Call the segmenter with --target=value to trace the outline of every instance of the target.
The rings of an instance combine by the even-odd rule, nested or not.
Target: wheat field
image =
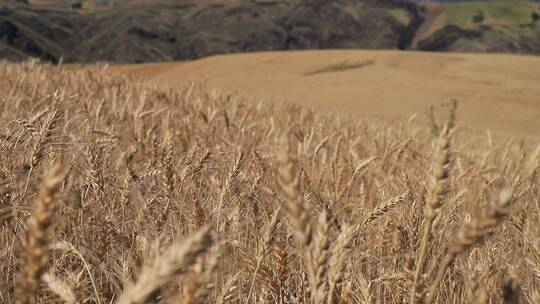
[[[363,120],[396,121],[406,121],[415,113],[424,114],[426,107],[456,99],[460,102],[460,128],[469,135],[479,136],[478,140],[485,140],[486,129],[503,142],[514,136],[523,137],[539,143],[540,115],[539,97],[540,58],[536,56],[497,54],[473,54],[378,50],[309,50],[220,55],[194,61],[123,65],[111,65],[112,72],[158,83],[167,83],[172,86],[191,81],[206,82],[208,86],[250,98],[283,101],[325,111],[352,113]]]
[[[286,104],[256,102],[196,85],[167,88],[111,74],[106,66],[90,69],[70,69],[31,61],[19,64],[0,63],[0,245],[0,301],[4,303],[442,303],[540,303],[539,149],[528,149],[519,140],[500,145],[485,137],[484,149],[468,149],[460,135],[460,107],[455,102],[437,108],[430,129],[418,124],[413,116],[407,123],[374,123]]]

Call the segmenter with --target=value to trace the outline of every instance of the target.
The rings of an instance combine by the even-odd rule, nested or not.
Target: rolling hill
[[[128,5],[106,10],[97,10],[84,12],[46,8],[38,6],[3,6],[0,10],[0,58],[21,59],[30,56],[52,61],[79,62],[107,61],[112,62],[139,62],[180,60],[193,59],[217,54],[271,50],[349,48],[387,49],[404,48],[408,45],[420,20],[417,14],[415,5],[392,0],[376,1],[372,0],[354,1],[350,0],[330,1],[311,0],[298,3],[285,1],[244,2],[216,5],[195,4],[161,5]]]
[[[540,22],[533,20],[533,12],[540,13],[540,5],[532,1],[520,0],[494,0],[492,1],[446,1],[442,3],[431,2],[423,4],[424,17],[426,21],[421,27],[413,44],[418,50],[465,52],[497,52],[538,54],[540,47]]]
[[[36,57],[49,61],[82,62],[146,62],[188,60],[219,54],[264,51],[319,49],[416,49],[426,51],[465,52],[491,52],[540,54],[540,25],[532,23],[530,16],[537,6],[528,1],[497,1],[457,3],[415,3],[404,0],[284,0],[233,1],[223,0],[170,0],[156,1],[139,0],[135,1],[115,1],[115,5],[101,6],[97,0],[92,7],[79,10],[69,9],[69,1],[32,1],[32,6],[0,2],[0,58],[15,60]],[[485,20],[478,24],[471,24],[472,17],[480,10],[485,13]]]
[[[425,112],[430,106],[456,99],[460,102],[460,117],[464,128],[483,137],[488,129],[507,138],[514,136],[540,139],[537,132],[540,128],[540,89],[540,58],[529,56],[473,54],[452,54],[386,51],[337,51],[272,52],[221,56],[190,62],[138,65],[111,66],[112,71],[158,82],[176,85],[194,81],[199,82],[206,81],[210,87],[230,92],[237,92],[251,97],[296,103],[330,111],[345,112],[361,119],[404,122],[417,112],[421,120],[426,118]]]

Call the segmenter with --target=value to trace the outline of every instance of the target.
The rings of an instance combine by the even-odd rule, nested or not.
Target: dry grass
[[[540,213],[538,165],[540,149],[529,151],[516,141],[482,150],[464,148],[459,134],[460,115],[452,112],[435,137],[430,129],[411,122],[404,124],[367,123],[287,105],[251,102],[197,85],[168,89],[109,75],[105,67],[75,71],[28,61],[22,64],[0,64],[0,241],[0,299],[6,303],[486,303],[536,303],[540,298]]]

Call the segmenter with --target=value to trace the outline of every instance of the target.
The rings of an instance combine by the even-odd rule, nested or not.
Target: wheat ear
[[[66,241],[62,241],[57,243],[52,246],[52,249],[69,253],[74,254],[83,264],[83,266],[88,275],[89,276],[94,293],[96,303],[101,304],[100,295],[96,283],[92,274],[90,266],[86,260],[81,252],[74,247],[74,245]]]
[[[303,246],[307,246],[311,243],[312,237],[312,228],[308,217],[308,213],[304,205],[304,199],[300,189],[300,183],[299,172],[296,161],[290,158],[288,147],[289,144],[285,136],[282,140],[282,146],[278,155],[278,161],[279,175],[278,184],[282,193],[286,200],[286,208],[287,214],[291,221],[294,227],[294,231],[298,239]]]
[[[310,262],[309,269],[310,280],[312,285],[312,302],[319,303],[323,303],[325,298],[327,283],[327,278],[329,251],[330,244],[329,235],[330,231],[328,214],[326,210],[323,210],[318,219],[317,228],[311,250],[308,254]]]
[[[255,282],[257,276],[257,272],[258,272],[264,259],[270,252],[273,244],[275,240],[276,232],[278,226],[279,220],[279,215],[280,209],[278,208],[274,213],[265,233],[263,240],[263,244],[261,249],[256,260],[256,266],[253,275],[249,290],[247,299],[249,300],[253,291]]]
[[[490,234],[490,229],[494,227],[501,222],[504,217],[508,214],[507,209],[512,200],[512,191],[507,189],[502,191],[499,196],[499,200],[497,204],[488,210],[489,211],[478,219],[474,219],[471,223],[463,225],[459,231],[456,238],[450,247],[438,271],[437,275],[430,288],[426,301],[427,304],[431,303],[435,296],[439,286],[444,278],[447,268],[452,264],[459,254],[464,252]]]
[[[355,232],[354,228],[347,225],[343,226],[341,231],[333,244],[331,252],[332,254],[329,261],[328,280],[328,293],[327,304],[334,304],[335,299],[339,298],[340,294],[338,291],[343,279],[345,270],[345,263],[348,256],[349,248],[352,239]]]
[[[35,303],[41,276],[46,270],[49,258],[48,247],[49,242],[48,233],[48,229],[52,223],[54,197],[60,186],[64,176],[61,176],[59,167],[55,167],[43,178],[41,189],[34,204],[33,210],[27,222],[24,251],[23,266],[17,278],[16,282],[15,303]]]
[[[447,192],[450,160],[450,146],[452,134],[447,123],[440,133],[434,158],[433,170],[431,178],[431,182],[424,210],[424,222],[421,242],[417,256],[410,297],[410,304],[416,303],[417,299],[422,297],[423,292],[419,291],[420,285],[420,277],[423,271],[424,263],[427,255],[433,224],[442,207],[443,197]]]
[[[213,288],[213,284],[209,283],[218,266],[220,246],[215,244],[208,253],[208,258],[199,257],[197,262],[193,268],[193,273],[188,280],[187,279],[183,290],[182,297],[179,302],[182,304],[190,304],[207,303],[209,295]]]
[[[187,267],[195,263],[198,256],[204,253],[211,247],[213,240],[208,228],[204,228],[183,242],[178,242],[173,244],[153,262],[144,266],[137,282],[126,289],[117,301],[118,304],[140,304],[145,303],[152,294],[171,280],[177,275],[183,273]]]
[[[72,288],[63,281],[58,278],[52,274],[43,274],[43,279],[47,285],[49,289],[67,304],[76,304],[78,301],[75,293]]]
[[[358,224],[355,229],[360,233],[365,227],[368,224],[375,221],[389,212],[393,209],[400,203],[402,202],[410,196],[410,191],[405,191],[400,195],[394,198],[388,200],[378,206],[367,216],[365,220]]]

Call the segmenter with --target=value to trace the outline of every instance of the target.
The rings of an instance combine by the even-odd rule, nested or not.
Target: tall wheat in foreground
[[[115,76],[105,66],[69,69],[32,61],[19,64],[0,63],[0,300],[6,303],[278,303],[282,304],[413,303],[537,303],[540,298],[540,252],[538,151],[527,142],[512,141],[505,145],[481,137],[471,145],[469,134],[459,130],[459,112],[451,105],[449,118],[443,125],[434,120],[432,129],[421,120],[389,124],[361,122],[345,114],[324,113],[299,107],[267,102],[254,102],[196,84],[173,88]]]

